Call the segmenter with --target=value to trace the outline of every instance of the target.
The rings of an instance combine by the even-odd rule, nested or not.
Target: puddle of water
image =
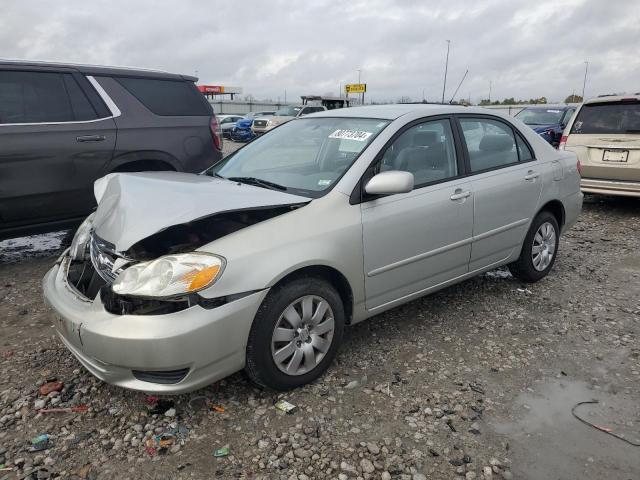
[[[581,417],[599,425],[610,427],[615,432],[635,442],[640,441],[640,402],[622,393],[614,395],[592,389],[584,382],[554,381],[540,386],[539,392],[520,395],[514,404],[513,421],[492,424],[497,433],[504,435],[508,438],[513,460],[513,470],[515,477],[529,480],[616,479],[640,479],[640,449],[579,422],[571,413],[571,408],[579,402],[597,399],[601,403],[577,407],[576,413]]]

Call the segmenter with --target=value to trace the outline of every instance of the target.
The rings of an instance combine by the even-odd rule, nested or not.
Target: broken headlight
[[[162,256],[155,260],[136,264],[129,267],[120,274],[111,286],[115,294],[145,297],[164,298],[189,294],[203,289],[212,285],[221,275],[225,265],[225,260],[221,257],[207,253],[195,252],[191,253]]]
[[[94,214],[93,213],[85,219],[76,232],[72,241],[69,252],[69,256],[74,260],[83,260],[85,253],[87,244],[90,238]]]

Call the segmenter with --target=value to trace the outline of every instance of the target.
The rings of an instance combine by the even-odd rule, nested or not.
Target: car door
[[[365,180],[377,173],[389,170],[401,170],[411,172],[414,176],[415,188],[409,193],[370,198],[364,197],[361,206],[363,233],[366,303],[366,309],[374,311],[462,275],[468,271],[473,221],[473,197],[470,180],[464,178],[460,154],[449,117],[413,123],[398,134],[383,151],[369,171]]]
[[[0,69],[0,217],[5,225],[39,223],[80,216],[88,213],[94,205],[93,183],[104,166],[111,158],[115,146],[116,128],[110,112],[95,91],[87,93],[91,83],[83,76],[69,71],[4,69]]]
[[[542,166],[534,158],[531,149],[521,135],[507,122],[496,117],[486,116],[459,116],[459,123],[465,148],[465,154],[474,196],[473,242],[469,267],[470,271],[481,270],[504,261],[517,249],[519,250],[529,225],[536,211],[541,192]]]

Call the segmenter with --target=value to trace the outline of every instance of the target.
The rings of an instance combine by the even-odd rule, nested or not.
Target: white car
[[[82,224],[69,248],[44,278],[44,296],[56,313],[54,322],[61,340],[90,372],[107,382],[131,389],[161,393],[180,393],[203,387],[242,369],[259,385],[284,390],[313,381],[330,365],[342,340],[343,329],[391,308],[505,264],[523,281],[536,282],[550,273],[558,254],[559,236],[576,221],[582,202],[576,155],[554,149],[521,121],[479,108],[415,105],[387,105],[334,110],[292,121],[242,147],[200,175],[160,172],[110,174],[96,182],[97,211]],[[372,344],[372,358],[379,355]]]

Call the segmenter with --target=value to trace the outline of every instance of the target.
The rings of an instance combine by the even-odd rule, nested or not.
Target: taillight
[[[223,146],[223,143],[220,125],[215,115],[212,115],[210,121],[210,129],[215,147],[219,150],[222,150]]]
[[[563,135],[560,140],[559,146],[557,147],[561,150],[564,150],[567,140],[568,137],[564,135]]]
[[[576,164],[577,170],[580,176],[582,176],[582,165],[579,159],[578,159]]]

